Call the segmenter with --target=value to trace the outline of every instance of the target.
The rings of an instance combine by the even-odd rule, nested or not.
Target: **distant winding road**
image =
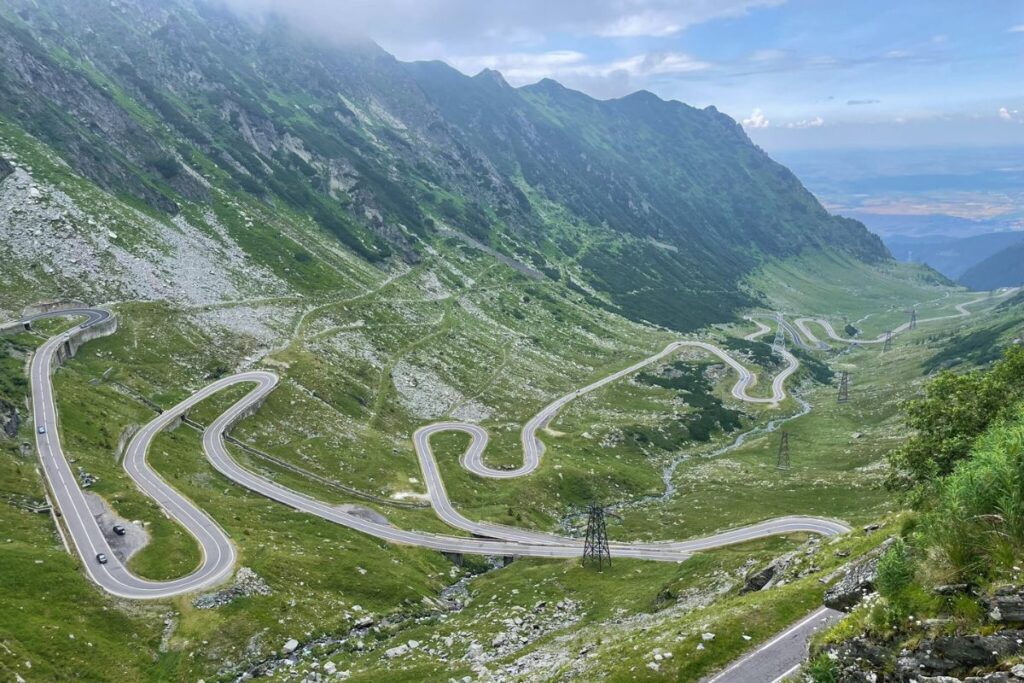
[[[818,344],[822,344],[808,327],[810,323],[818,324],[832,340],[849,344],[873,344],[884,343],[888,335],[883,333],[872,339],[854,339],[842,337],[837,334],[829,321],[819,317],[803,317],[795,320],[795,324],[807,339]],[[970,316],[971,312],[967,307],[992,299],[993,296],[984,296],[959,304],[955,306],[957,313],[949,315],[920,319],[915,322],[919,324],[960,318]],[[1021,290],[1021,288],[1006,288],[994,295],[995,298],[1003,298]],[[892,329],[889,334],[895,335],[910,329],[910,322],[908,321]]]
[[[579,557],[582,546],[581,540],[496,524],[472,521],[458,513],[450,503],[428,437],[442,431],[462,431],[470,434],[471,444],[461,459],[465,468],[483,477],[506,478],[527,475],[538,468],[545,447],[536,435],[567,403],[687,347],[700,348],[720,358],[740,375],[731,390],[736,399],[753,403],[776,404],[785,399],[784,381],[800,366],[796,358],[782,350],[787,366],[774,378],[771,397],[754,397],[747,394],[758,378],[720,348],[706,342],[676,341],[652,356],[553,401],[527,422],[521,433],[524,455],[523,465],[513,470],[492,469],[482,461],[489,435],[478,425],[456,422],[437,423],[417,430],[413,438],[432,504],[440,517],[452,526],[485,538],[452,536],[405,530],[366,519],[288,488],[241,466],[225,449],[224,434],[238,421],[256,409],[279,381],[275,374],[263,371],[243,372],[212,382],[144,426],[130,441],[124,457],[123,467],[142,492],[154,499],[170,517],[195,537],[203,553],[199,568],[182,578],[156,582],[134,575],[112,552],[105,533],[91,512],[61,445],[51,375],[56,356],[73,335],[110,319],[109,311],[83,308],[49,312],[26,318],[22,322],[60,316],[85,316],[85,321],[43,343],[32,357],[30,376],[38,448],[46,480],[88,576],[104,590],[121,597],[137,599],[163,598],[204,589],[229,578],[236,561],[236,551],[226,531],[195,504],[172,487],[151,468],[146,456],[154,438],[201,401],[231,386],[254,383],[255,387],[212,422],[202,435],[204,454],[215,469],[236,484],[295,509],[390,542],[418,546],[451,553],[560,558]],[[695,552],[781,533],[806,532],[832,536],[849,530],[841,521],[790,515],[704,537],[680,542],[610,544],[614,557],[680,562]],[[98,553],[106,554],[107,564],[97,562]]]

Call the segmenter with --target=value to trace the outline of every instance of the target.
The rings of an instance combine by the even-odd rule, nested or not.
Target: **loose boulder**
[[[877,579],[877,570],[879,559],[892,542],[890,539],[868,554],[850,566],[844,577],[827,591],[824,597],[824,604],[828,607],[842,611],[848,611],[857,604],[866,595],[874,591],[874,586]]]
[[[746,577],[742,593],[759,591],[771,586],[785,570],[789,565],[794,557],[795,553],[789,553],[775,559],[765,567]]]

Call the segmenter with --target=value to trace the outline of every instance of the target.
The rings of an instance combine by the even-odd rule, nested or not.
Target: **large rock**
[[[1005,586],[996,590],[994,595],[989,600],[990,611],[989,615],[992,620],[1000,622],[1024,622],[1024,589],[1017,586]]]
[[[844,611],[848,611],[857,604],[866,595],[874,591],[874,587],[877,576],[878,563],[881,556],[891,543],[891,538],[877,548],[850,566],[843,578],[826,592],[824,598],[824,604],[833,609]]]
[[[6,435],[9,438],[14,438],[17,434],[21,422],[19,414],[15,406],[0,397],[0,434]]]
[[[891,654],[887,649],[863,637],[857,637],[840,643],[825,646],[821,652],[835,663],[839,683],[877,683],[884,680],[875,673],[887,669],[891,660]]]
[[[789,553],[775,559],[768,565],[756,572],[747,576],[745,582],[742,592],[750,592],[759,591],[771,586],[790,564],[795,553]]]
[[[395,658],[404,655],[410,651],[409,645],[403,643],[403,644],[397,646],[389,649],[384,652],[385,656],[389,658]]]
[[[964,672],[979,667],[991,667],[1007,657],[1021,652],[1024,647],[1024,631],[1014,630],[1008,630],[987,636],[975,635],[942,637],[931,640],[925,640],[912,650],[904,651],[898,658],[896,667],[900,680],[909,681],[925,676],[946,676]]]

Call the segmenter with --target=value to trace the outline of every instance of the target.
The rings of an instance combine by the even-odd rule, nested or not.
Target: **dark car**
[[[107,556],[103,553],[98,553],[96,556],[97,562],[100,564],[107,564],[108,560]]]
[[[126,534],[126,528],[119,524],[117,524],[112,527],[113,532],[118,535],[123,536]]]
[[[39,426],[38,427],[38,433],[40,434],[44,434],[46,433],[46,429],[45,426],[41,425]]]

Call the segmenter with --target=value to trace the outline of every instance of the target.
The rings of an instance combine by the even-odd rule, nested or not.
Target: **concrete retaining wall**
[[[88,308],[88,305],[81,302],[73,301],[53,301],[49,302],[41,302],[25,308],[23,312],[23,317],[29,317],[43,313],[64,310]]]
[[[52,373],[55,369],[77,353],[78,349],[85,343],[93,339],[113,334],[117,328],[117,317],[112,315],[110,317],[85,329],[77,329],[67,335],[67,340],[61,344],[57,351],[52,357],[50,372]]]
[[[265,394],[233,418],[227,423],[224,433],[226,435],[230,433],[237,424],[247,417],[255,414],[261,407],[265,401],[268,394]]]
[[[26,331],[25,324],[19,321],[11,322],[0,325],[0,335],[14,335]]]

